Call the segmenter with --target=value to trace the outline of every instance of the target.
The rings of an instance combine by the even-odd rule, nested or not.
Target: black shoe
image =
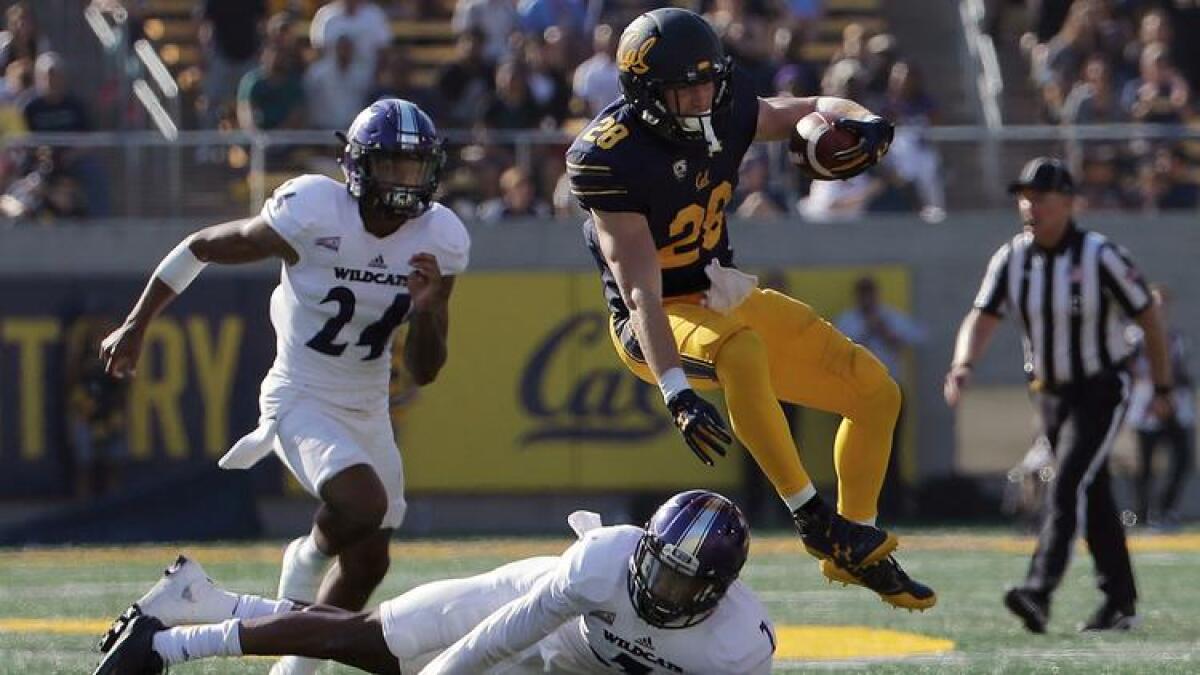
[[[130,606],[118,617],[113,622],[107,631],[98,641],[97,648],[102,654],[107,653],[117,641],[124,632],[133,619],[141,615],[141,611],[136,603]]]
[[[912,579],[903,570],[893,556],[889,556],[882,561],[860,568],[855,572],[848,571],[827,560],[821,560],[820,565],[823,574],[832,581],[863,586],[879,594],[883,601],[895,607],[911,610],[923,611],[934,606],[937,601],[936,593],[929,587]]]
[[[1004,603],[1007,609],[1022,620],[1026,629],[1033,633],[1040,634],[1045,633],[1049,615],[1049,604],[1047,600],[1035,592],[1019,587],[1013,587],[1008,589],[1004,596]]]
[[[152,648],[154,635],[165,628],[157,618],[144,615],[139,615],[132,618],[97,666],[92,675],[160,675],[166,671],[161,657]]]
[[[1082,632],[1105,631],[1129,631],[1140,625],[1141,619],[1137,616],[1133,604],[1113,604],[1105,601],[1096,611],[1088,621],[1077,626],[1078,630]]]
[[[898,546],[898,539],[893,535],[876,527],[853,522],[830,510],[824,513],[811,514],[798,509],[793,515],[795,523],[805,547],[811,555],[822,560],[829,560],[844,570],[856,572],[857,568],[873,564],[887,558]]]

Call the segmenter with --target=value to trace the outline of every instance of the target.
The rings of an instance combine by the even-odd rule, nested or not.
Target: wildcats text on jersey
[[[606,641],[618,647],[623,651],[633,656],[653,664],[670,672],[677,673],[685,673],[684,669],[671,661],[657,655],[649,648],[643,647],[640,640],[632,642],[606,629],[603,632]],[[644,641],[649,642],[648,638]]]
[[[337,279],[354,282],[378,284],[401,287],[407,287],[407,275],[339,267],[334,267],[334,274]]]

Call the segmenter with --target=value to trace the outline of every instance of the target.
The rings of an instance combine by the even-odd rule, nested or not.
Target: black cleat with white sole
[[[140,615],[135,617],[128,623],[94,670],[92,675],[160,675],[166,671],[162,658],[153,650],[153,636],[164,629],[163,623],[151,616]]]

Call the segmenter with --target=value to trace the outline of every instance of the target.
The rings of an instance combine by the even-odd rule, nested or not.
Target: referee
[[[1055,458],[1054,477],[1047,493],[1038,542],[1024,582],[1006,592],[1003,602],[1033,633],[1045,632],[1051,597],[1067,566],[1077,527],[1082,528],[1094,561],[1103,603],[1080,631],[1127,630],[1137,625],[1135,583],[1122,525],[1112,493],[1107,459],[1125,410],[1130,386],[1127,363],[1134,349],[1124,335],[1130,320],[1143,329],[1154,385],[1154,409],[1165,417],[1172,415],[1170,393],[1173,385],[1161,317],[1144,280],[1124,249],[1098,233],[1079,228],[1072,218],[1074,182],[1059,159],[1040,157],[1029,161],[1008,192],[1015,195],[1024,230],[994,253],[973,306],[959,329],[953,361],[945,380],[944,393],[947,403],[955,407],[969,383],[973,364],[983,355],[1004,312],[1015,309],[1023,331],[1024,367],[1044,434]]]

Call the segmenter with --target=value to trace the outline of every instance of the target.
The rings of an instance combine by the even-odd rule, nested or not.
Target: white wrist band
[[[199,260],[189,248],[190,236],[176,246],[160,263],[153,274],[178,295],[197,277],[207,264]]]
[[[661,390],[665,401],[668,402],[677,394],[681,391],[690,388],[689,384],[683,370],[677,367],[666,371],[659,379],[659,386]]]

